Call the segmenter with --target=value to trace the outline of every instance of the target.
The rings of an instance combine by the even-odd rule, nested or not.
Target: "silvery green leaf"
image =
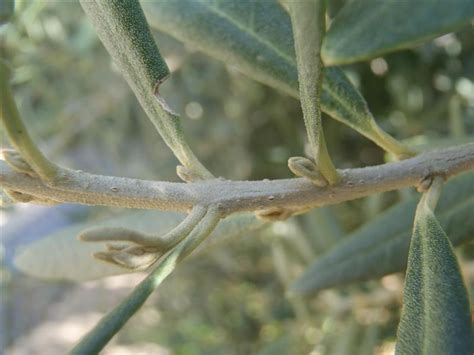
[[[140,4],[137,0],[111,0],[107,1],[93,0],[81,1],[81,5],[88,16],[102,41],[115,62],[134,90],[138,89],[137,85],[143,85],[147,91],[153,92],[158,84],[169,76],[169,70],[159,51],[151,34]]]
[[[230,65],[234,66],[249,77],[294,96],[298,97],[298,78],[291,22],[287,12],[274,0],[259,1],[247,0],[228,0],[224,1],[208,0],[182,0],[176,1],[163,0],[155,2],[142,1],[142,5],[151,27],[169,34],[186,44]],[[324,72],[323,90],[321,96],[321,109],[332,117],[349,126],[387,150],[397,155],[411,154],[407,149],[379,128],[369,110],[364,99],[339,68],[326,68]]]
[[[133,211],[100,221],[94,221],[81,223],[71,226],[31,244],[19,251],[15,258],[15,265],[23,272],[34,277],[44,279],[74,280],[81,281],[96,279],[103,277],[127,273],[127,270],[98,260],[92,257],[93,252],[103,251],[104,247],[102,243],[81,242],[77,239],[77,235],[86,229],[93,227],[124,227],[137,230],[143,233],[162,235],[174,227],[184,219],[184,214],[172,212],[140,211]],[[209,244],[216,243],[222,239],[232,238],[249,232],[263,225],[261,221],[257,220],[254,215],[249,213],[232,216],[222,221],[201,248]]]
[[[413,218],[417,202],[416,197],[404,202],[400,203],[389,209],[344,238],[332,248],[315,260],[291,286],[291,291],[296,294],[307,295],[312,294],[324,289],[379,277],[404,270],[406,266]],[[474,178],[474,173],[465,173],[447,182],[438,204],[437,212],[441,226],[447,233],[453,245],[459,245],[474,238]]]
[[[470,23],[474,18],[474,2],[470,0],[423,0],[409,1],[387,0],[356,0],[346,4],[333,20],[325,38],[322,49],[323,62],[327,65],[339,65],[372,58],[394,51],[411,47],[442,34],[454,31]]]
[[[417,209],[408,259],[403,301],[403,308],[398,330],[397,339],[396,353],[402,355],[420,354],[425,355],[441,355],[446,354],[469,355],[473,353],[473,342],[471,330],[471,319],[469,302],[467,293],[451,243],[427,203],[422,198]]]
[[[320,101],[323,75],[323,66],[320,54],[320,50],[326,27],[326,6],[324,0],[313,0],[311,1],[295,1],[289,2],[289,11],[293,28],[298,74],[300,100],[308,139],[311,149],[312,157],[316,166],[323,178],[319,177],[313,182],[317,185],[329,183],[331,186],[339,181],[340,177],[333,163],[327,148],[322,123]],[[313,174],[303,176],[313,179]]]

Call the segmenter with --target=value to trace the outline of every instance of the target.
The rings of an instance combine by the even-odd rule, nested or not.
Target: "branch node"
[[[169,232],[162,236],[143,233],[138,231],[120,227],[95,227],[82,232],[78,237],[81,241],[90,242],[105,242],[106,251],[93,254],[97,259],[123,267],[134,270],[143,270],[149,267],[163,255],[174,247],[186,237],[206,215],[207,209],[201,206],[195,206],[184,220]]]
[[[192,170],[184,166],[180,165],[179,164],[176,168],[176,172],[179,178],[185,182],[189,183],[192,182],[199,181],[203,180],[201,176],[199,174]]]
[[[416,190],[421,193],[427,192],[429,189],[433,181],[433,176],[431,175],[427,175],[421,179],[416,187]]]
[[[105,262],[110,263],[134,271],[145,270],[157,261],[162,255],[162,253],[150,252],[147,251],[146,248],[139,246],[130,246],[120,250],[110,250],[106,252],[99,252],[92,254],[95,258]]]
[[[288,166],[291,171],[297,176],[306,178],[310,180],[315,185],[319,187],[326,187],[328,184],[328,182],[318,169],[317,165],[313,161],[308,158],[304,157],[299,157],[291,157],[288,161]]]

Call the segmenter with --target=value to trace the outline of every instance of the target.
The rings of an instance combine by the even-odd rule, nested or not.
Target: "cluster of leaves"
[[[403,353],[470,353],[470,338],[469,303],[456,260],[443,228],[455,245],[471,240],[474,235],[474,225],[468,221],[473,212],[473,174],[467,174],[447,183],[437,209],[439,224],[433,214],[434,207],[423,198],[417,209],[409,257],[410,232],[417,199],[412,198],[394,207],[356,231],[319,257],[290,289],[295,293],[310,294],[326,288],[381,276],[404,269],[408,259],[408,270],[403,313],[399,334],[398,352]],[[273,2],[183,1],[176,2],[143,2],[144,9],[152,26],[173,36],[179,40],[237,68],[249,77],[298,97],[298,75],[295,57],[291,21],[284,8]],[[463,6],[455,7],[439,2],[429,8],[425,2],[412,3],[408,8],[375,1],[350,2],[340,10],[332,21],[321,50],[321,56],[325,65],[339,65],[377,57],[389,51],[402,49],[458,28],[472,20],[474,8],[470,2],[462,2]],[[380,129],[369,110],[365,101],[339,68],[325,68],[321,108],[332,117],[348,125],[396,155],[404,155],[412,153]],[[66,268],[58,269],[56,263],[49,268],[39,267],[32,255],[46,255],[43,251],[58,247],[57,255],[65,256],[64,250],[83,250],[89,254],[91,250],[81,245],[71,248],[76,232],[83,229],[80,225],[75,231],[65,231],[69,241],[62,246],[58,241],[67,239],[55,236],[33,246],[18,258],[18,264],[26,270],[36,270],[44,276],[66,278],[78,278]],[[146,233],[171,228],[164,222],[174,220],[165,214],[161,219],[144,214],[131,219],[120,220],[120,224],[129,227],[134,223]],[[118,273],[117,268],[94,264],[90,276],[83,267],[80,278],[103,276]],[[239,234],[259,225],[252,216],[241,216],[243,223],[230,224]],[[274,256],[283,281],[289,282],[285,276],[285,252],[275,243]],[[378,37],[372,38],[373,30],[381,18],[389,18]],[[421,19],[414,27],[406,15],[407,11],[418,14]],[[176,154],[184,164],[194,159],[185,152]],[[296,248],[301,257],[308,262],[313,256],[303,252],[304,248]],[[155,123],[159,130],[174,130],[165,123]],[[102,346],[107,339],[102,337],[92,352]],[[222,235],[228,234],[225,225],[220,225],[223,230]],[[174,142],[167,142],[173,150],[180,149],[173,146]],[[74,261],[75,265],[85,259],[80,257]],[[361,13],[367,20],[360,23]],[[117,221],[105,222],[116,226]],[[124,72],[133,73],[133,67]]]

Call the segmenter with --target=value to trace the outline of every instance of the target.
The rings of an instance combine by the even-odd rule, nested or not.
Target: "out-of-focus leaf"
[[[84,230],[93,227],[103,227],[107,226],[124,227],[151,234],[164,234],[184,219],[184,214],[170,212],[139,211],[123,214],[106,220],[81,223],[65,229],[29,245],[19,252],[15,259],[15,265],[26,274],[43,279],[57,279],[82,281],[96,279],[103,277],[127,273],[127,270],[98,260],[91,257],[94,252],[103,251],[104,246],[100,243],[81,242],[77,239],[77,235]],[[216,242],[221,239],[235,237],[249,232],[264,224],[252,214],[240,214],[228,218],[222,221],[204,244]]]
[[[332,340],[333,340],[329,353],[333,355],[346,355],[353,354],[357,343],[361,335],[361,332],[363,329],[362,325],[357,322],[353,317],[347,323],[342,332],[336,336],[333,336]]]
[[[235,66],[245,74],[254,79],[283,91],[298,98],[298,80],[291,22],[289,16],[275,0],[261,1],[239,0],[216,1],[212,0],[185,0],[175,1],[163,0],[155,2],[142,1],[142,5],[151,26],[173,36],[184,43],[202,51],[228,64]],[[322,110],[375,142],[386,150],[398,155],[410,154],[405,148],[379,128],[370,112],[364,99],[348,80],[342,71],[336,68],[329,68],[324,71],[323,91],[321,97]]]
[[[303,218],[305,234],[312,245],[314,245],[315,253],[320,254],[327,250],[342,239],[344,235],[341,224],[336,217],[330,206],[320,207],[305,214],[300,218]]]
[[[8,22],[13,15],[14,11],[14,0],[1,0],[0,3],[0,25],[4,24],[4,23]]]
[[[334,19],[328,31],[323,44],[322,51],[323,62],[327,65],[340,65],[373,58],[389,52],[410,47],[445,33],[453,31],[467,24],[474,19],[474,2],[470,0],[456,0],[452,1],[440,0],[423,0],[409,1],[387,0],[359,0],[351,2],[344,6]]]
[[[417,202],[415,198],[405,202],[399,203],[346,237],[339,243],[315,261],[291,287],[291,291],[296,294],[307,295],[315,293],[323,289],[369,279],[380,277],[392,273],[402,271],[406,266],[413,218]],[[453,179],[447,183],[437,208],[440,224],[449,236],[453,245],[458,245],[473,239],[474,233],[474,173],[465,173]]]
[[[458,263],[450,242],[427,203],[422,198],[417,209],[408,259],[408,264],[405,282],[402,313],[398,331],[396,353],[402,355],[420,354],[433,355],[450,354],[469,355],[473,353],[473,342],[471,331],[471,321],[469,301],[466,288],[463,282]]]
[[[281,337],[277,339],[277,340],[266,346],[263,349],[259,351],[257,355],[285,355],[294,352],[296,345],[293,339],[287,333]]]
[[[379,324],[375,323],[371,323],[365,330],[361,343],[357,352],[357,354],[361,355],[374,354],[375,352],[375,348],[379,339],[380,333],[380,328]]]

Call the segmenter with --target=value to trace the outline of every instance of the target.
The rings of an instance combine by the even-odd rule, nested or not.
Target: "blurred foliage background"
[[[414,194],[414,190],[404,190],[314,210],[303,216],[273,224],[263,231],[219,246],[185,263],[120,333],[106,353],[183,354],[383,354],[392,352],[400,311],[403,275],[397,273],[378,280],[323,292],[306,301],[285,298],[285,287],[316,257],[350,232],[386,208]],[[0,27],[0,47],[15,69],[13,80],[14,92],[23,117],[36,140],[49,157],[62,165],[94,173],[139,178],[178,181],[175,171],[177,162],[156,132],[124,81],[117,72],[77,3],[64,1],[17,1],[16,13],[12,24]],[[182,45],[166,35],[156,32],[160,49],[172,71],[172,76],[161,88],[171,107],[181,114],[184,128],[191,146],[210,170],[229,179],[286,178],[292,176],[286,165],[288,157],[301,154],[306,138],[299,102],[240,74],[237,70]],[[31,279],[14,270],[10,259],[17,248],[74,222],[116,214],[119,210],[99,207],[61,206],[56,207],[14,206],[0,210],[1,246],[1,275],[0,346],[6,354],[62,353],[106,311],[128,292],[142,275],[128,275],[84,284],[50,283]],[[443,36],[421,46],[344,68],[347,74],[362,92],[379,123],[391,134],[421,149],[457,144],[473,139],[474,131],[474,34],[471,26],[462,31]],[[329,150],[338,168],[349,168],[384,163],[384,152],[362,136],[333,120],[325,118],[324,125]],[[472,291],[474,281],[474,245],[470,244],[458,249]],[[9,145],[0,131],[1,147]]]

